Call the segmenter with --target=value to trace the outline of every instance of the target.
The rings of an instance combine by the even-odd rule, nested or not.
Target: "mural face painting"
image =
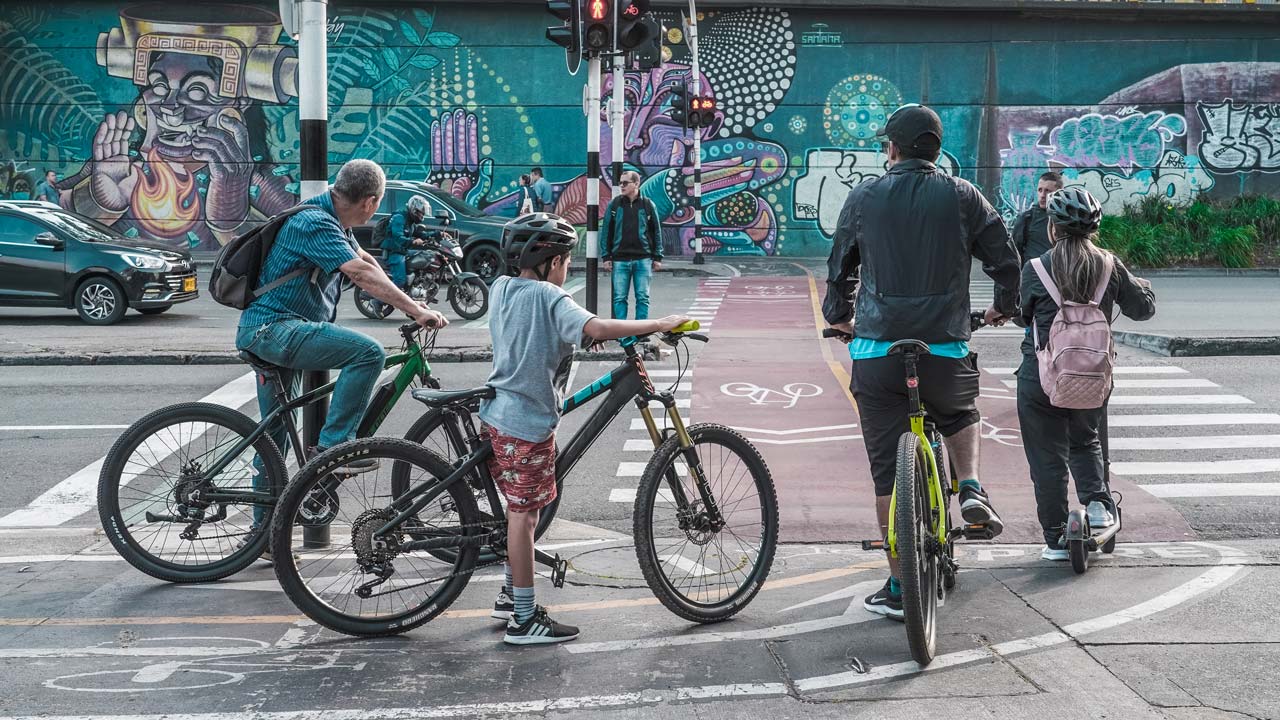
[[[773,9],[746,8],[709,11],[700,16],[702,87],[717,98],[717,118],[702,132],[704,250],[725,256],[826,255],[849,188],[887,172],[887,161],[875,136],[892,112],[906,102],[928,102],[940,110],[947,132],[939,168],[974,181],[1009,220],[1035,202],[1036,179],[1048,169],[1091,191],[1110,213],[1152,196],[1180,204],[1205,194],[1275,193],[1280,169],[1280,62],[1228,61],[1216,45],[1149,44],[1142,66],[1158,68],[1124,75],[1131,63],[1117,63],[1105,79],[1069,91],[1066,103],[1023,98],[1041,70],[999,60],[978,43],[870,42],[903,19]],[[296,202],[298,188],[297,51],[272,8],[232,3],[9,3],[0,9],[0,198],[30,198],[47,170],[56,172],[59,203],[128,234],[206,252]],[[585,121],[581,107],[582,74],[572,79],[564,72],[562,52],[541,38],[546,19],[535,7],[513,9],[498,18],[483,6],[453,3],[408,8],[332,6],[329,30],[330,168],[354,156],[375,159],[395,178],[430,182],[489,214],[514,215],[519,175],[541,165],[553,187],[556,211],[585,224]],[[671,87],[688,76],[691,61],[677,14],[663,10],[664,67],[625,73],[625,137],[616,149],[609,128],[602,129],[602,163],[617,155],[642,177],[641,190],[660,210],[668,255],[690,255],[693,247],[692,134],[671,120]],[[999,77],[996,103],[971,78]],[[1223,22],[1218,30],[1238,38],[1244,27]],[[612,92],[612,76],[604,75],[605,98]]]

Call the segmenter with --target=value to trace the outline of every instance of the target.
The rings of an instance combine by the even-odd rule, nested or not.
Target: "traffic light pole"
[[[586,240],[587,246],[586,269],[586,293],[587,309],[597,315],[598,297],[599,220],[600,178],[601,169],[600,158],[600,145],[601,123],[600,111],[601,89],[601,57],[594,53],[588,60],[588,75],[586,109],[587,119],[587,195]]]
[[[300,151],[300,201],[328,192],[327,140],[327,0],[297,0],[294,7],[296,12],[299,49],[298,79],[299,83]],[[321,430],[327,416],[329,404],[327,398],[323,397],[303,407],[303,448],[317,447]],[[329,526],[304,526],[303,547],[327,547],[330,541]],[[310,392],[329,383],[329,371],[303,371],[303,393]],[[298,458],[299,465],[305,464],[307,458]]]
[[[693,188],[694,210],[694,254],[693,263],[697,265],[704,264],[702,237],[702,181],[701,128],[695,128],[692,148],[694,167],[694,184]],[[689,13],[687,33],[687,40],[691,56],[692,96],[698,97],[702,94],[700,68],[698,57],[697,13],[694,0],[689,0]]]
[[[612,133],[612,165],[611,170],[613,191],[615,195],[619,192],[619,188],[623,166],[625,136],[624,131],[625,78],[624,67],[624,55],[620,53],[613,56],[612,78],[613,82],[610,121]]]

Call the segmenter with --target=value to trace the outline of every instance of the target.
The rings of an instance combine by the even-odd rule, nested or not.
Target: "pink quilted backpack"
[[[1100,305],[1112,274],[1112,258],[1108,255],[1105,262],[1103,275],[1089,303],[1066,302],[1039,258],[1031,260],[1033,268],[1059,308],[1050,328],[1047,343],[1041,348],[1036,325],[1033,321],[1033,334],[1042,388],[1054,406],[1071,409],[1095,409],[1103,406],[1112,389],[1112,375],[1115,350],[1109,322]]]

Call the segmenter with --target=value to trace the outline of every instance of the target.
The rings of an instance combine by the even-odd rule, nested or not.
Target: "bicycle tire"
[[[365,438],[338,445],[312,459],[286,487],[271,526],[271,547],[275,561],[275,573],[287,597],[312,620],[334,631],[353,636],[374,637],[400,634],[422,625],[446,610],[466,587],[476,563],[476,548],[465,548],[455,555],[452,571],[435,590],[414,606],[382,617],[370,618],[344,612],[314,593],[300,572],[299,563],[309,559],[294,555],[294,530],[303,501],[324,481],[329,481],[344,464],[354,457],[413,464],[436,478],[446,477],[450,468],[443,459],[418,445],[394,438]],[[478,534],[476,509],[471,494],[457,484],[446,490],[454,506],[445,512],[456,512],[459,536]],[[336,558],[325,563],[316,571],[326,571],[346,553],[354,552],[354,543],[329,555]],[[328,491],[340,490],[343,484],[367,478],[368,473],[348,475]],[[345,513],[344,520],[352,520],[349,502],[339,502]],[[350,524],[350,537],[354,535],[361,518]],[[365,499],[386,496],[372,491],[363,495]],[[403,553],[392,558],[409,558]],[[337,582],[330,581],[326,591]],[[340,537],[342,529],[333,533]]]
[[[451,465],[461,459],[449,443],[443,432],[436,436],[444,421],[444,413],[439,410],[431,410],[419,417],[405,434],[405,440],[420,445],[440,456]],[[553,501],[540,510],[539,520],[535,530],[535,540],[540,539],[550,527],[557,513],[563,487],[563,479],[557,476],[556,483],[557,495]],[[397,497],[408,489],[408,466],[397,465],[392,474],[392,492]],[[488,499],[478,477],[470,484],[476,497],[477,509],[487,506]],[[480,553],[476,563],[486,564],[497,560],[497,554],[486,547]],[[449,559],[448,550],[438,550],[433,553],[442,559]]]
[[[936,651],[936,619],[938,595],[938,559],[926,546],[929,521],[927,458],[919,437],[908,431],[900,437],[896,461],[894,500],[896,513],[894,521],[905,627],[912,658],[923,668],[932,661]]]
[[[633,514],[633,527],[637,555],[644,578],[656,597],[672,612],[683,619],[700,623],[712,623],[727,620],[747,606],[757,594],[770,572],[778,538],[779,524],[776,490],[766,463],[754,446],[743,436],[727,427],[713,424],[700,424],[689,426],[688,432],[695,446],[716,443],[742,460],[760,497],[759,517],[752,521],[761,527],[760,547],[756,558],[738,586],[728,596],[712,602],[700,602],[676,589],[664,568],[675,563],[671,556],[664,557],[657,546],[658,538],[654,526],[654,516],[660,490],[666,486],[668,472],[683,455],[677,437],[671,435],[655,450],[641,478]],[[722,511],[733,511],[742,501],[723,496],[715,498]],[[710,485],[715,474],[703,462],[705,475]],[[692,498],[698,495],[691,483],[686,491]],[[706,562],[689,563],[696,568],[706,568]],[[705,550],[699,559],[705,561]]]
[[[183,423],[195,423],[226,428],[242,438],[257,430],[257,423],[239,411],[220,405],[205,403],[182,403],[154,411],[131,425],[115,442],[105,458],[98,482],[97,499],[100,520],[108,539],[122,557],[135,568],[151,576],[168,582],[187,583],[211,582],[231,575],[251,565],[266,547],[270,508],[263,522],[247,531],[239,547],[220,559],[202,563],[181,563],[168,560],[145,548],[130,528],[126,515],[137,516],[138,512],[128,513],[121,506],[120,488],[137,479],[139,472],[124,480],[135,451],[165,429]],[[264,434],[251,446],[263,462],[268,485],[277,496],[287,480],[287,473],[281,452],[268,435]],[[172,510],[167,490],[164,498],[166,510]],[[172,453],[155,462],[164,463]]]
[[[950,529],[956,527],[950,514],[953,495],[951,489],[951,480],[956,477],[955,469],[950,461],[943,438],[935,432],[930,437],[939,449],[935,456],[938,472],[938,479],[943,491],[944,504],[943,515],[946,519],[948,534],[948,540],[945,546],[946,557],[951,562],[942,564],[941,571],[942,582],[939,599],[945,599],[945,593],[954,590],[957,583],[957,571],[954,564],[955,554],[955,540],[950,537]]]

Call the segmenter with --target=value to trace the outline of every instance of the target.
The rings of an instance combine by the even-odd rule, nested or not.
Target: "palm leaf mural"
[[[29,137],[42,139],[46,144],[69,148],[83,144],[85,140],[92,137],[105,112],[94,88],[80,79],[52,55],[27,41],[23,35],[9,25],[0,24],[0,126],[25,132]]]
[[[430,158],[430,123],[437,113],[439,100],[433,101],[430,91],[421,91],[413,93],[403,93],[394,105],[377,107],[370,115],[365,135],[352,154],[357,157],[408,163],[427,163]]]
[[[357,15],[342,17],[346,27],[343,33],[343,44],[330,47],[328,60],[330,104],[334,104],[342,100],[349,88],[356,86],[369,86],[380,80],[381,69],[385,60],[382,56],[383,48],[391,49],[388,45],[403,41],[396,36],[393,40],[395,16],[388,12],[364,9]]]

